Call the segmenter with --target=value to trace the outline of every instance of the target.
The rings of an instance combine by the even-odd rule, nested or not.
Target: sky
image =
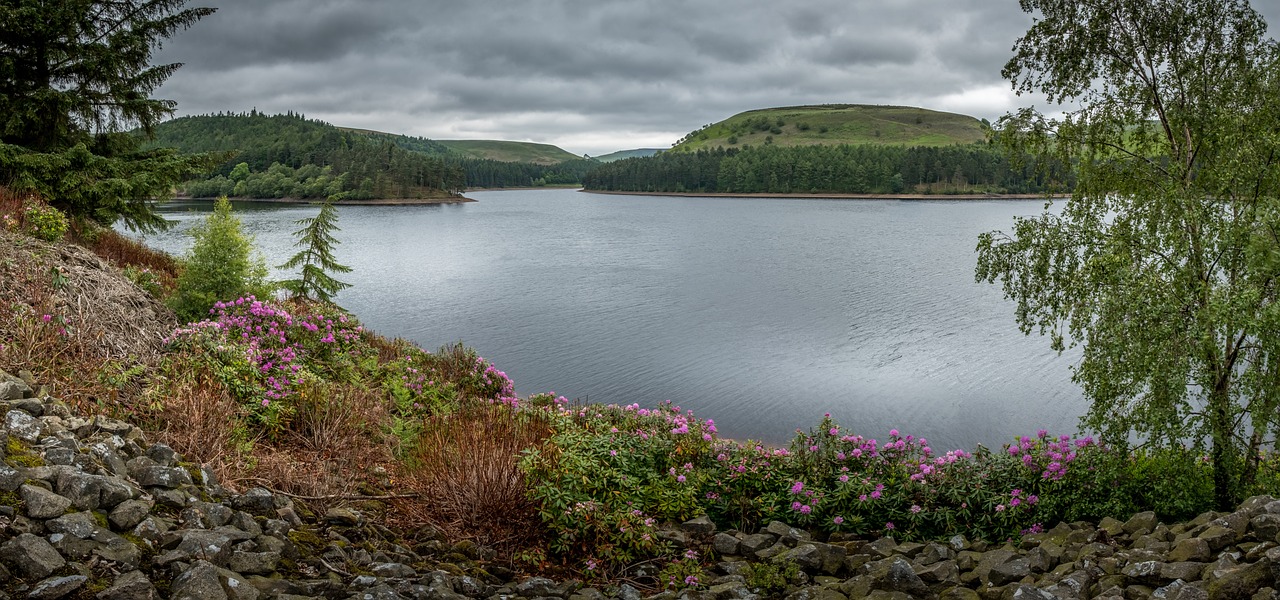
[[[1014,43],[1033,21],[1012,0],[194,0],[188,6],[215,6],[219,11],[166,41],[153,57],[157,63],[185,63],[154,95],[178,102],[178,116],[227,111],[298,112],[336,125],[441,139],[500,139],[554,144],[575,154],[599,155],[628,148],[665,148],[690,131],[750,109],[811,104],[879,104],[916,106],[994,120],[1016,108],[1033,105],[1052,112],[1042,98],[1015,95],[1000,73]],[[1280,1],[1254,1],[1275,33],[1280,25]]]

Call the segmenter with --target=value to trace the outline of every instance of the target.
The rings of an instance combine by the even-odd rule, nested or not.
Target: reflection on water
[[[474,192],[477,203],[415,207],[340,207],[339,260],[355,269],[340,278],[354,285],[337,298],[375,331],[412,340],[429,349],[461,339],[508,373],[522,395],[546,390],[589,401],[652,404],[668,399],[715,420],[724,436],[785,442],[797,428],[814,426],[825,411],[865,435],[883,437],[891,427],[926,437],[937,447],[993,446],[1040,428],[1072,432],[1086,405],[1068,370],[1076,356],[1057,357],[1042,338],[1021,336],[997,286],[973,282],[977,233],[1009,227],[1013,216],[1039,213],[1041,201],[861,201],[644,197],[589,194],[566,190]],[[316,206],[236,204],[246,227],[273,265],[292,255],[292,221],[316,213]],[[183,232],[209,203],[171,203],[163,208],[180,226],[147,241],[178,252],[190,244]]]

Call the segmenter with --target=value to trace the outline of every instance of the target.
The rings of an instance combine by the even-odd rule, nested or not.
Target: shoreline
[[[580,192],[595,194],[718,198],[760,198],[805,199],[856,200],[1017,200],[1040,199],[1060,199],[1069,198],[1071,194],[1056,194],[1047,196],[1042,194],[882,194],[822,193],[817,194],[795,193],[709,193],[687,192],[643,192],[592,190],[582,188]]]
[[[335,205],[409,206],[477,202],[474,199],[459,195],[455,196],[435,198],[391,198],[360,200],[343,200],[331,201]],[[249,198],[233,197],[228,199],[234,202],[274,203],[287,204],[323,204],[327,200],[300,198]],[[211,197],[174,197],[173,200],[196,200],[201,201],[218,199]]]

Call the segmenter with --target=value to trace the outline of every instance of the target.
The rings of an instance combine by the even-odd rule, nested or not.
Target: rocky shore
[[[793,600],[898,599],[981,600],[1110,598],[1119,600],[1280,599],[1275,589],[1280,573],[1280,501],[1264,496],[1251,498],[1231,513],[1206,513],[1187,523],[1163,524],[1151,512],[1094,523],[1063,524],[1001,544],[967,540],[962,534],[942,542],[920,543],[835,536],[824,539],[775,521],[755,532],[720,531],[705,517],[664,528],[662,538],[700,558],[705,571],[697,589],[658,592],[657,569],[641,564],[623,582],[592,582],[526,577],[487,561],[488,552],[469,542],[450,543],[429,527],[395,532],[358,502],[332,503],[320,515],[288,495],[257,486],[237,494],[220,484],[210,470],[190,463],[163,444],[149,444],[138,427],[115,419],[72,415],[64,403],[44,395],[28,372],[16,377],[0,371],[0,449],[0,598],[129,600],[158,598],[217,600],[326,598],[455,600],[460,598],[599,600],[606,598],[641,600],[787,598]]]

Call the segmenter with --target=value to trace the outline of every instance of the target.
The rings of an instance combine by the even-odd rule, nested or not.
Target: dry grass
[[[550,423],[536,413],[514,411],[503,405],[471,405],[451,415],[427,419],[411,464],[417,465],[407,475],[404,485],[422,494],[422,500],[404,507],[404,511],[416,520],[434,525],[452,539],[471,539],[510,559],[514,552],[531,547],[541,539],[542,529],[534,502],[529,499],[524,475],[518,468],[520,452],[541,446],[553,433]]]
[[[170,378],[158,376],[153,378],[146,397],[150,406],[144,406],[151,436],[184,455],[186,460],[209,466],[224,481],[239,476],[247,469],[239,451],[243,444],[252,440],[239,440],[245,429],[236,426],[241,422],[241,410],[225,387],[210,374],[197,369],[172,369]]]
[[[162,287],[168,292],[172,292],[176,286],[176,281],[181,269],[178,261],[171,255],[148,247],[144,243],[121,234],[112,229],[77,224],[72,226],[71,235],[74,242],[87,248],[100,257],[120,268],[131,266],[149,269],[156,275]]]

